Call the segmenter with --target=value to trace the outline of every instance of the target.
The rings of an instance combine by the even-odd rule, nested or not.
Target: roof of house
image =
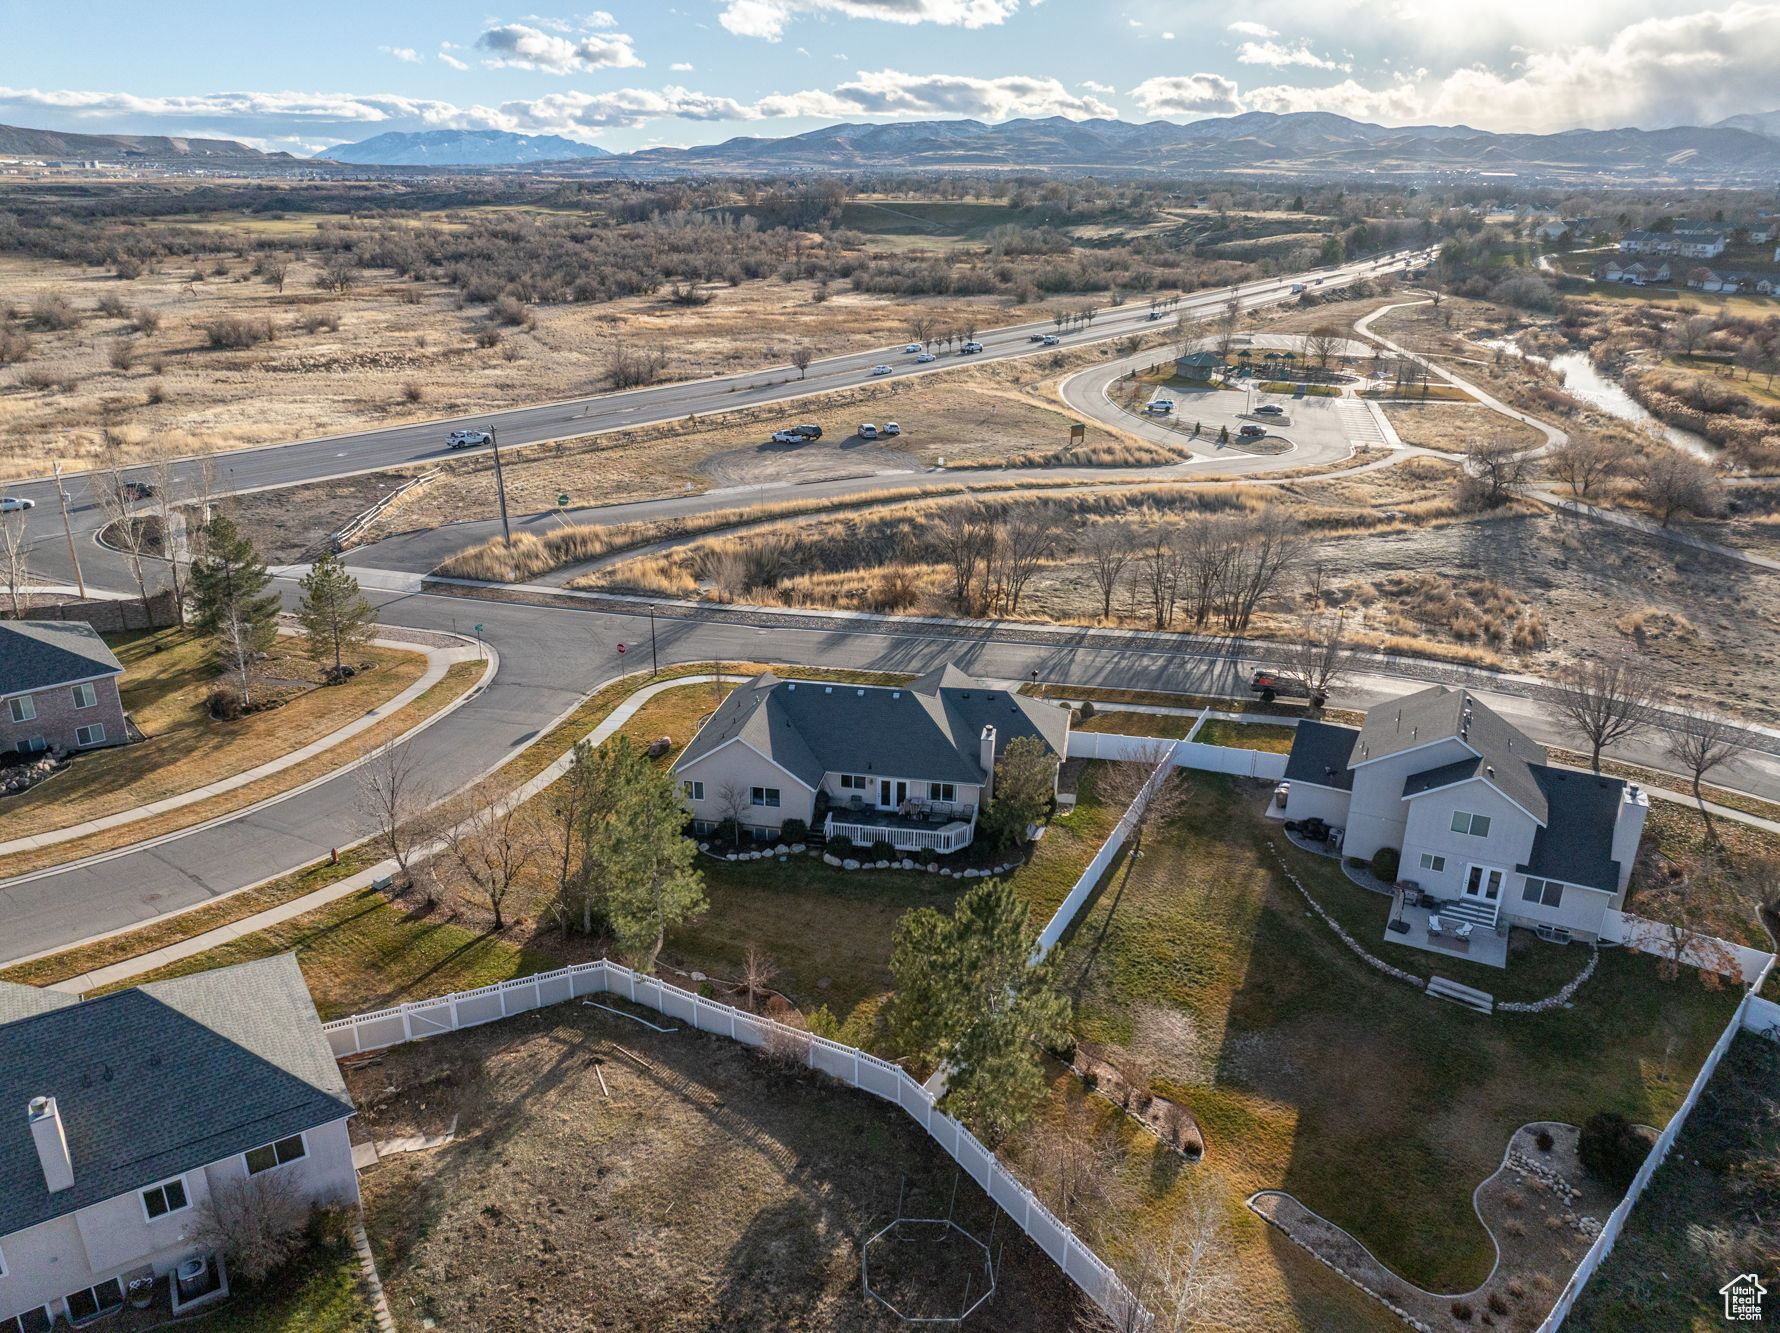
[[[1300,722],[1296,728],[1284,775],[1284,781],[1305,783],[1346,791],[1352,790],[1352,774],[1348,764],[1360,732],[1355,728],[1306,720]]]
[[[80,1003],[78,995],[51,989],[8,982],[0,982],[0,1024],[10,1023],[16,1020]]]
[[[1465,691],[1438,685],[1370,710],[1358,737],[1351,762],[1362,765],[1445,740],[1456,740],[1476,755],[1475,761],[1448,762],[1414,774],[1405,782],[1405,798],[1472,777],[1482,777],[1540,822],[1547,822],[1546,797],[1529,766],[1546,762],[1546,750]]]
[[[1546,824],[1536,830],[1528,862],[1516,868],[1519,873],[1614,892],[1619,888],[1620,865],[1612,856],[1612,839],[1626,784],[1619,779],[1537,765],[1530,768],[1544,795],[1549,813]]]
[[[1220,358],[1214,353],[1202,350],[1189,353],[1176,358],[1177,363],[1182,363],[1197,366],[1212,366],[1218,364]]]
[[[980,736],[985,725],[996,726],[998,752],[1019,737],[1036,736],[1059,758],[1066,752],[1069,717],[1064,708],[973,679],[949,663],[900,688],[784,680],[768,672],[733,690],[688,746],[674,767],[682,770],[738,738],[813,789],[828,772],[980,785],[988,778],[980,764]]]
[[[294,956],[288,954],[153,983],[77,1003],[56,1003],[0,1025],[0,1237],[350,1115],[353,1108]],[[30,1100],[53,1095],[63,1122],[75,1179],[71,1188],[49,1195],[25,1112]]]
[[[0,621],[0,659],[8,664],[0,693],[13,694],[25,693],[104,674],[122,673],[123,666],[92,627],[80,621],[18,621]]]

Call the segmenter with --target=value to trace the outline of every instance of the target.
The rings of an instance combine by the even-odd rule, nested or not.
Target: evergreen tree
[[[672,772],[655,767],[629,737],[621,735],[589,754],[591,795],[581,806],[585,827],[583,846],[588,882],[603,889],[605,913],[621,948],[639,971],[650,971],[670,928],[707,910],[702,873],[696,866],[697,847],[682,834],[686,817]]]
[[[232,680],[238,701],[244,706],[251,704],[251,684],[254,662],[271,649],[276,637],[276,619],[282,600],[278,593],[265,591],[272,577],[251,540],[225,515],[219,513],[203,528],[205,554],[190,567],[190,594],[194,609],[193,626],[211,639],[219,666]]]
[[[1045,816],[1054,797],[1057,768],[1056,760],[1036,737],[1021,737],[1009,744],[996,762],[991,799],[981,818],[981,830],[999,849],[1017,846],[1027,839],[1027,830]]]
[[[330,552],[323,555],[301,581],[302,598],[297,614],[305,634],[307,655],[320,666],[331,661],[330,679],[337,682],[344,677],[342,653],[364,646],[374,635],[375,611],[337,554]]]
[[[992,1143],[1003,1140],[1022,1124],[1044,1095],[1045,1082],[1032,1045],[1059,1046],[1069,1039],[1070,1003],[1058,988],[1054,965],[1048,960],[1029,966],[1037,938],[1028,925],[1028,909],[1005,881],[988,879],[967,892],[950,918],[929,907],[906,913],[896,928],[891,969],[897,987],[889,1010],[892,1032],[905,1050],[945,1067],[947,1090],[940,1104]]]

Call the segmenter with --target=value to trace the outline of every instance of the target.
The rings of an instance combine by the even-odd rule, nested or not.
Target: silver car
[[[0,498],[0,513],[7,513],[20,512],[34,508],[36,502],[27,498],[4,496]]]

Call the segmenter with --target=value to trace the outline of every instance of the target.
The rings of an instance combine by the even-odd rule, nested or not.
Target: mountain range
[[[349,164],[403,166],[475,166],[512,165],[613,156],[609,150],[553,135],[529,135],[493,130],[438,130],[422,132],[387,132],[356,143],[341,144],[324,150],[314,156]]]
[[[235,159],[264,162],[295,161],[288,153],[265,153],[234,140],[224,139],[114,134],[83,134],[0,125],[0,154],[36,158],[104,160]]]

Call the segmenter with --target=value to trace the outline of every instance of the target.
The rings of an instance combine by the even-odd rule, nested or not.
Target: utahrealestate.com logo
[[[1763,1317],[1762,1302],[1768,1290],[1755,1273],[1739,1274],[1719,1289],[1724,1302],[1724,1318],[1728,1321],[1761,1321]]]

